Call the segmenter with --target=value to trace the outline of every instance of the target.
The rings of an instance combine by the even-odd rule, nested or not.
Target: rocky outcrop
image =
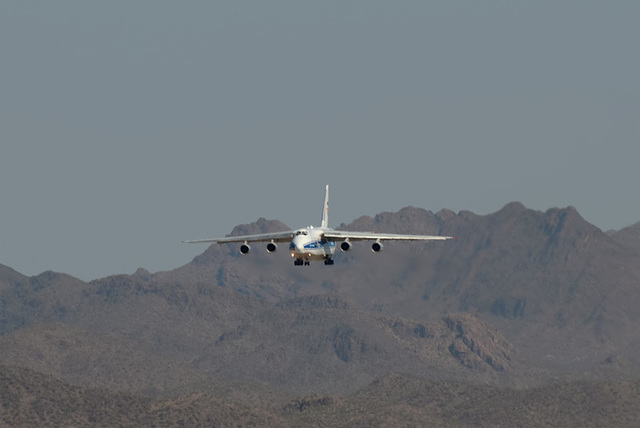
[[[473,369],[482,369],[488,367],[493,370],[501,372],[508,369],[516,349],[499,334],[477,319],[467,314],[446,317],[444,321],[447,327],[454,335],[452,343],[447,347],[450,354],[464,366]]]

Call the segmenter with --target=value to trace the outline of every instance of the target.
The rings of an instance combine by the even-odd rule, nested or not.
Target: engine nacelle
[[[240,253],[243,255],[245,255],[249,253],[251,249],[251,247],[246,243],[245,243],[240,246]]]
[[[351,250],[352,246],[352,245],[349,241],[345,241],[340,244],[340,248],[342,252],[347,252]]]
[[[373,243],[371,247],[372,251],[375,253],[382,251],[384,246],[383,245],[381,242],[377,241]]]
[[[271,242],[267,244],[266,248],[267,252],[272,253],[276,251],[277,249],[277,245],[273,242]]]

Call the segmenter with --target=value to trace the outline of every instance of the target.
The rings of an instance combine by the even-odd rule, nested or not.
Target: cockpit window
[[[305,230],[299,230],[296,232],[296,236],[299,235],[308,235],[308,232]]]

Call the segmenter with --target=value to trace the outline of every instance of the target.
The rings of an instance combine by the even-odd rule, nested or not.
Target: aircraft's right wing
[[[455,239],[455,237],[445,236],[417,235],[392,234],[386,233],[364,232],[339,231],[334,230],[328,230],[324,232],[324,237],[329,240],[340,240],[340,239],[352,241],[363,240],[402,240],[419,241]]]
[[[290,241],[294,235],[295,231],[285,231],[281,232],[276,232],[251,235],[243,235],[219,238],[195,240],[181,241],[184,243],[217,243],[221,244],[225,243],[246,242],[257,242],[266,241],[281,242]]]

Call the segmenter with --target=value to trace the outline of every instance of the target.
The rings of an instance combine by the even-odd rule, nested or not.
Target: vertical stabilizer
[[[326,185],[324,199],[322,215],[321,227],[324,228],[328,228],[329,203],[329,185]]]

